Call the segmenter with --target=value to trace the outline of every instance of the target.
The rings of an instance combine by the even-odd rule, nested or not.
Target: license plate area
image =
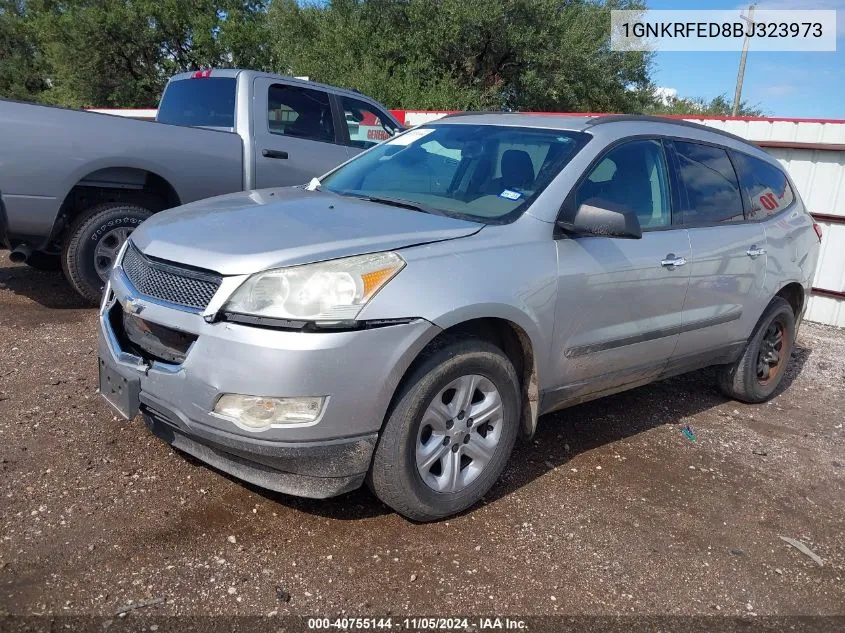
[[[112,369],[101,357],[99,363],[99,381],[100,393],[113,408],[124,418],[131,419],[138,414],[140,402],[140,378],[127,378]]]

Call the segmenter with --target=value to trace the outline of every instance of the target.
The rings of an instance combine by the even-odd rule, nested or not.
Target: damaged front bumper
[[[363,483],[378,436],[374,433],[359,437],[329,441],[288,443],[241,437],[193,424],[185,417],[147,395],[141,393],[141,410],[145,423],[152,433],[172,446],[214,467],[239,479],[266,489],[302,497],[327,498],[356,489]]]
[[[100,314],[98,353],[100,358],[101,392],[124,416],[132,418],[139,410],[151,431],[162,440],[226,473],[263,488],[303,497],[326,498],[360,487],[366,476],[384,417],[397,384],[417,354],[440,329],[424,320],[378,328],[352,331],[301,332],[274,330],[227,322],[208,322],[198,313],[175,309],[140,296],[120,269],[114,270]],[[226,393],[276,397],[325,397],[325,404],[316,422],[305,424],[279,425],[255,432],[213,411],[219,398]],[[146,322],[184,333],[184,350],[177,350],[176,362],[151,358],[128,339],[122,327],[125,311],[139,313]],[[117,406],[108,385],[121,392],[124,406]],[[176,347],[178,336],[167,343]]]

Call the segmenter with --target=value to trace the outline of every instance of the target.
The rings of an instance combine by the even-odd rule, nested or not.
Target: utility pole
[[[732,116],[737,116],[741,101],[741,95],[747,56],[750,40],[747,27],[743,45],[738,72],[734,99],[732,109]],[[751,28],[753,33],[754,24],[753,17],[756,4],[750,4],[748,11],[748,16],[741,16],[748,24]]]

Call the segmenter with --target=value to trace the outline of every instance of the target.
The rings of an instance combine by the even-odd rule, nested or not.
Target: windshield
[[[321,183],[321,188],[338,194],[409,201],[421,207],[452,216],[488,223],[503,223],[515,220],[571,159],[590,137],[579,132],[502,126],[441,124],[416,128],[383,143],[328,175]]]
[[[156,117],[158,122],[184,126],[233,128],[236,94],[236,79],[232,77],[205,77],[177,80],[169,83],[162,97]]]

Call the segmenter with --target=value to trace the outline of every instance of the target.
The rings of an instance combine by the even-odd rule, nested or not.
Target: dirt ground
[[[845,331],[804,323],[782,393],[766,405],[750,406],[726,400],[716,389],[712,370],[698,372],[543,417],[535,441],[518,447],[504,476],[481,505],[452,520],[418,526],[387,510],[365,489],[328,501],[301,500],[248,487],[176,452],[149,434],[140,421],[119,421],[97,395],[95,310],[83,307],[58,275],[9,264],[3,259],[0,275],[0,615],[111,615],[131,603],[152,614],[440,615],[669,614],[788,615],[845,614]],[[796,538],[824,561],[822,566],[778,537]],[[693,428],[694,442],[681,431],[685,424]]]

